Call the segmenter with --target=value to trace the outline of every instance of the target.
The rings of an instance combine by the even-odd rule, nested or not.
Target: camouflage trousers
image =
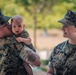
[[[24,43],[18,43],[13,37],[10,37],[6,38],[0,39],[0,75],[28,75],[23,65],[23,60],[19,57],[19,53],[20,53],[24,45],[22,44]]]

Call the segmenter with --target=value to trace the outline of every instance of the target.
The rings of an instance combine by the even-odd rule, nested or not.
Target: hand
[[[22,37],[18,37],[15,39],[19,42],[23,42],[23,38]]]

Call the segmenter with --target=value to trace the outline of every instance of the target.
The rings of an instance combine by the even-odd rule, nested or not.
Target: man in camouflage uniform
[[[28,75],[26,71],[25,70],[24,66],[23,65],[23,61],[26,61],[26,57],[29,61],[27,61],[33,63],[33,65],[38,66],[40,66],[40,60],[38,56],[35,52],[32,52],[34,51],[22,43],[18,43],[15,39],[14,37],[4,37],[4,35],[8,36],[12,33],[10,33],[11,31],[10,26],[8,22],[8,20],[11,18],[7,16],[4,16],[4,15],[1,11],[0,9],[0,34],[1,32],[0,36],[1,40],[0,38],[0,75]]]
[[[68,10],[64,18],[59,21],[59,22],[63,24],[62,28],[63,32],[63,36],[67,38],[68,38],[68,40],[61,43],[56,46],[51,54],[49,62],[48,66],[49,64],[49,69],[47,71],[47,75],[76,75],[76,12],[74,12],[70,10]]]

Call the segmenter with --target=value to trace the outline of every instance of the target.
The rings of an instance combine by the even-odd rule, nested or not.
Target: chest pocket
[[[76,48],[73,48],[73,49],[69,55],[67,57],[66,64],[65,62],[65,67],[70,68],[68,69],[76,67]]]
[[[61,51],[57,52],[57,53],[54,57],[55,60],[53,60],[54,64],[53,64],[58,71],[57,70],[58,75],[60,74],[60,75],[64,74],[65,75],[75,75],[76,73],[76,48],[72,48],[70,49],[71,50],[67,49],[67,52],[63,52]],[[57,51],[58,51],[58,50],[57,49]]]
[[[56,69],[57,68],[58,70],[58,68],[62,68],[62,65],[65,63],[66,57],[65,53],[61,51],[57,50],[58,52],[57,53],[53,58],[52,63],[53,61],[53,67],[54,65]]]

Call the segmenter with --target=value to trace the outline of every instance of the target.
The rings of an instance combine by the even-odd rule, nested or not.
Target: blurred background
[[[63,38],[61,28],[61,24],[58,23],[58,20],[62,19],[65,14],[68,11],[66,10],[71,10],[76,11],[76,0],[0,0],[0,7],[4,13],[4,14],[9,16],[20,15],[24,17],[25,23],[25,28],[29,33],[32,40],[32,42],[41,59],[41,61],[42,63],[40,68],[45,71],[47,70],[47,66],[50,54],[55,46],[60,43],[64,41],[65,40],[67,39],[65,38]]]

